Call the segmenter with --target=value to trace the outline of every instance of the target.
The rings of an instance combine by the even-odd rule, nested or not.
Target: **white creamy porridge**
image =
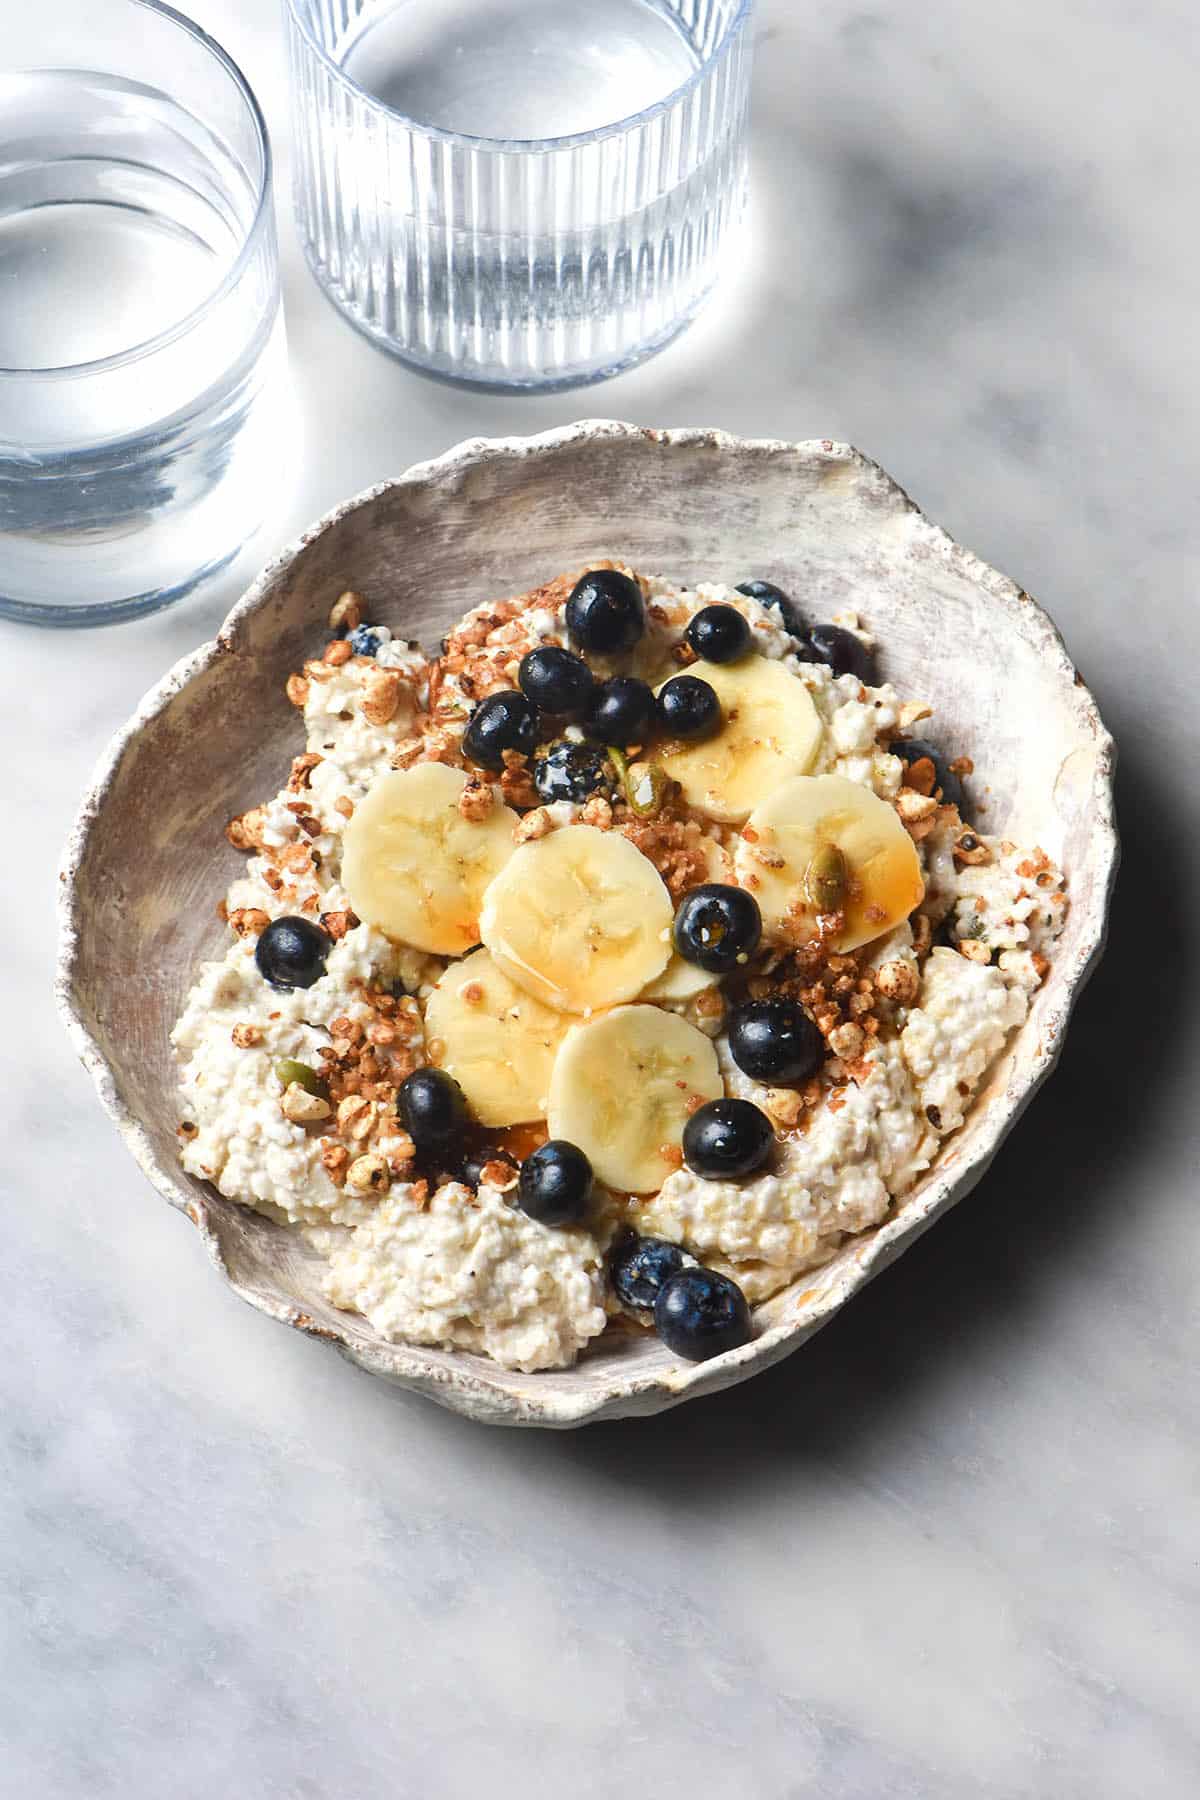
[[[301,1234],[326,1259],[325,1294],[334,1306],[361,1313],[383,1338],[481,1353],[523,1371],[568,1365],[599,1334],[653,1324],[685,1358],[732,1349],[754,1329],[747,1310],[885,1219],[933,1163],[1031,1003],[1065,920],[1064,876],[1046,855],[971,828],[968,760],[923,740],[929,708],[874,677],[874,644],[855,616],[813,626],[774,588],[685,587],[603,565],[470,613],[434,658],[364,619],[358,595],[337,601],[325,650],[287,682],[307,735],[280,794],[229,823],[228,837],[248,857],[223,906],[233,937],[223,957],[201,969],[172,1037],[180,1068],[182,1164],[228,1197]]]

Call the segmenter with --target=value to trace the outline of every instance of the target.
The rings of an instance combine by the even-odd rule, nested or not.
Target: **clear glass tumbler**
[[[301,238],[320,285],[351,322],[380,346],[430,374],[489,387],[539,389],[579,384],[613,374],[661,348],[690,320],[713,286],[744,205],[752,0],[285,0],[291,39],[297,208]]]
[[[261,520],[267,493],[279,475],[285,364],[268,138],[256,100],[236,66],[202,30],[157,0],[53,0],[6,14],[0,103],[0,614],[47,625],[95,624],[146,612],[168,603],[232,558]]]

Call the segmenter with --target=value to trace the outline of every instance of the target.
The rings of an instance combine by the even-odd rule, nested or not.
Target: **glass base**
[[[0,591],[0,618],[15,623],[51,629],[85,629],[127,622],[148,616],[181,600],[227,568],[246,546],[239,544],[202,569],[191,574],[177,585],[94,605],[68,605],[11,598]]]
[[[475,374],[448,359],[425,359],[396,344],[387,334],[361,315],[326,280],[324,272],[305,246],[306,259],[321,295],[368,343],[411,371],[440,384],[486,394],[500,395],[527,394],[533,396],[595,386],[629,371],[664,351],[687,330],[709,301],[719,282],[715,280],[694,301],[687,311],[657,335],[623,352],[615,358],[581,370],[538,377],[521,373],[502,379]]]

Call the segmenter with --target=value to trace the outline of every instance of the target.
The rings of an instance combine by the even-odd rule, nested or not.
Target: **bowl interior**
[[[198,1223],[237,1289],[274,1315],[340,1343],[361,1362],[480,1416],[564,1423],[595,1412],[647,1411],[760,1366],[793,1347],[981,1172],[1009,1121],[1055,1058],[1070,998],[1098,949],[1114,856],[1108,809],[1111,745],[1048,620],[1027,597],[933,528],[881,471],[844,446],[748,444],[713,433],[660,433],[593,424],[534,440],[468,445],[342,508],[272,567],[235,611],[219,639],[171,674],[118,742],[85,807],[69,864],[64,1000],[105,1097],[154,1183]],[[383,1344],[363,1319],[335,1311],[320,1295],[321,1262],[294,1236],[183,1175],[177,1164],[175,1076],[167,1038],[198,963],[227,941],[215,908],[242,861],[222,835],[227,818],[276,790],[301,743],[298,717],[284,696],[285,676],[322,642],[328,606],[346,586],[365,593],[369,617],[432,646],[470,604],[514,593],[603,555],[688,582],[766,577],[782,584],[812,619],[853,607],[880,636],[883,675],[936,709],[929,734],[975,759],[980,827],[1041,845],[1067,868],[1073,905],[1051,976],[961,1131],[895,1216],[759,1310],[766,1329],[751,1347],[713,1368],[680,1369],[650,1336],[608,1334],[573,1370],[521,1376],[477,1357]]]

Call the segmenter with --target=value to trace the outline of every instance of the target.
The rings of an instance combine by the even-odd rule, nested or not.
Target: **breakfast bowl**
[[[592,420],[529,439],[471,440],[336,508],[266,568],[211,641],[168,672],[105,752],[71,835],[61,875],[60,1006],[77,1049],[132,1154],[161,1195],[193,1222],[218,1271],[245,1300],[276,1319],[338,1348],[361,1368],[484,1422],[559,1427],[651,1413],[743,1380],[797,1348],[976,1182],[1059,1057],[1072,1005],[1101,952],[1118,852],[1112,802],[1114,747],[1053,623],[1028,595],[934,527],[879,466],[845,444],[743,440],[718,431],[648,429]],[[798,597],[813,615],[858,613],[878,640],[885,678],[933,705],[940,735],[974,759],[986,829],[1041,848],[1066,870],[1070,911],[1028,1016],[987,1071],[961,1129],[945,1139],[933,1164],[878,1222],[756,1307],[752,1340],[709,1361],[683,1362],[652,1334],[606,1330],[571,1367],[522,1372],[469,1352],[388,1341],[363,1316],[334,1307],[323,1289],[324,1262],[302,1235],[227,1198],[180,1167],[178,1078],[169,1038],[198,963],[229,937],[217,907],[239,864],[224,825],[276,787],[297,748],[286,677],[318,650],[332,598],[349,589],[366,596],[374,619],[432,648],[468,608],[607,557],[688,583],[766,578]]]

